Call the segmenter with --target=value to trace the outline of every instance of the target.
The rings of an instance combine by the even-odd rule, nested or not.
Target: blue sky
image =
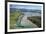
[[[41,10],[41,6],[29,5],[16,5],[12,4],[11,3],[10,8],[14,8],[23,9],[30,9]]]

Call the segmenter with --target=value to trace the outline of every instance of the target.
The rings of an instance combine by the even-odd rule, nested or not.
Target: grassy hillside
[[[41,17],[39,16],[34,16],[26,18],[31,21],[39,27],[41,27]]]
[[[20,17],[22,13],[18,11],[13,11],[15,12],[10,13],[10,29],[16,28],[15,27],[15,25],[13,25],[17,22],[19,15]]]

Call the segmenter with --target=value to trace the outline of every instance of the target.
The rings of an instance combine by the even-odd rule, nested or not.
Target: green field
[[[15,24],[16,24],[18,19],[18,17],[22,15],[22,13],[18,11],[14,11],[16,12],[11,12],[10,15],[10,29],[14,29],[15,27],[14,23]]]

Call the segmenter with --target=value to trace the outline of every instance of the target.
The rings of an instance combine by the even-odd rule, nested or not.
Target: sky
[[[23,9],[31,9],[40,10],[41,8],[41,6],[29,5],[20,5],[10,4],[10,8],[14,8]]]

